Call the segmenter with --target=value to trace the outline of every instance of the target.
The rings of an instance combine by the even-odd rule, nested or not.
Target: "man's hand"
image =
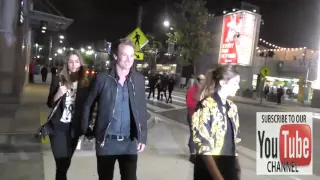
[[[145,144],[139,143],[138,142],[137,151],[139,152],[143,152],[145,148]]]

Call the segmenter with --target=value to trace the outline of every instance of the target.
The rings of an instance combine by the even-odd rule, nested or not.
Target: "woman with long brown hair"
[[[50,138],[51,147],[56,164],[56,180],[67,180],[67,172],[70,166],[72,157],[77,145],[80,136],[83,134],[81,130],[81,112],[82,106],[88,94],[89,88],[89,81],[85,74],[86,72],[86,65],[78,51],[68,51],[63,60],[63,67],[60,73],[52,78],[47,104],[51,108],[58,107],[50,121],[50,125],[54,132],[49,136]]]
[[[222,66],[208,72],[205,82],[200,92],[200,101],[196,111],[192,117],[192,130],[193,138],[196,148],[196,157],[194,169],[194,180],[240,180],[240,168],[236,151],[237,145],[240,141],[239,132],[239,119],[237,107],[233,102],[227,99],[230,96],[235,96],[237,91],[239,88],[240,77],[235,68],[231,65]]]

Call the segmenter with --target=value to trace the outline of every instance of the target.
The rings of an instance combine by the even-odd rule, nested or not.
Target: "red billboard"
[[[254,54],[254,47],[257,31],[256,32],[257,19],[254,13],[243,11],[239,11],[234,13],[225,15],[223,20],[223,24],[221,42],[219,60],[219,64],[232,64],[247,65],[251,65],[252,58]]]

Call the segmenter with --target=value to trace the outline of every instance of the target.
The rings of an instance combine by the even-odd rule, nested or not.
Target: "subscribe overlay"
[[[258,112],[256,118],[257,125],[256,130],[256,171],[258,175],[313,175],[313,124],[312,113],[306,112]]]

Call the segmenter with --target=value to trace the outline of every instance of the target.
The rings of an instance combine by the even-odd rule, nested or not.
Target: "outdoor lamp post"
[[[163,23],[163,24],[165,27],[169,27],[170,26],[170,22],[167,20],[166,19]]]

